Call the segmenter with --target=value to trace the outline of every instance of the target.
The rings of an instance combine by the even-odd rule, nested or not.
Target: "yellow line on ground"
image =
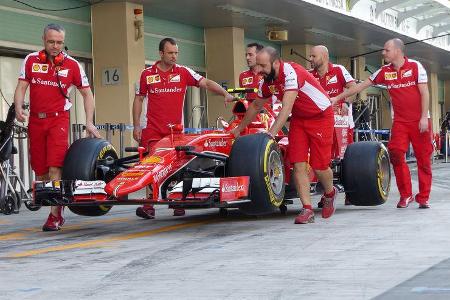
[[[25,235],[24,233],[10,233],[12,234],[8,234],[0,235],[0,241],[11,240],[24,239]]]
[[[193,227],[213,222],[213,220],[209,220],[205,221],[202,221],[185,223],[173,225],[145,231],[115,236],[107,238],[97,239],[84,242],[63,245],[44,248],[15,253],[10,254],[6,257],[11,258],[20,258],[53,252],[75,249],[84,248],[94,247],[109,243],[139,238],[155,235],[160,233],[178,230],[186,228]]]

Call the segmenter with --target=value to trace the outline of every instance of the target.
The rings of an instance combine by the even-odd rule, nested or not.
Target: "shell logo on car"
[[[163,162],[163,158],[159,156],[148,156],[150,157],[145,157],[142,161],[142,163],[147,164],[152,164],[161,163]]]

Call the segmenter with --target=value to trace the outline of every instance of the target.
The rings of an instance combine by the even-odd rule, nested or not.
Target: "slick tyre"
[[[356,206],[374,206],[384,204],[387,200],[390,188],[390,184],[391,176],[389,158],[388,152],[385,146],[381,143],[373,141],[355,142],[348,146],[344,155],[342,172],[344,188],[348,199],[350,203]]]
[[[95,138],[85,138],[75,141],[69,148],[64,161],[62,176],[62,180],[105,180],[97,169],[97,160],[110,158],[117,159],[118,156],[113,146],[106,140]],[[100,205],[98,206],[69,206],[69,209],[74,213],[78,215],[89,216],[100,216],[106,214],[111,208],[111,206]]]
[[[228,176],[250,176],[249,196],[252,202],[243,204],[239,208],[242,212],[248,215],[262,215],[272,213],[279,208],[283,202],[285,190],[285,178],[283,160],[280,149],[275,141],[266,134],[262,133],[240,137],[234,142],[227,165],[227,172]]]

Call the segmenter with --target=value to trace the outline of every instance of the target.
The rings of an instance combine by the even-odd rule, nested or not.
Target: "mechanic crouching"
[[[226,92],[220,85],[215,82],[205,78],[187,67],[176,64],[178,53],[178,47],[176,41],[171,38],[163,38],[159,44],[159,53],[161,60],[142,71],[140,79],[140,87],[136,94],[133,104],[133,123],[134,127],[133,136],[140,146],[150,150],[154,144],[166,136],[170,135],[170,124],[183,124],[183,111],[185,94],[187,86],[194,86],[206,89],[218,95],[224,96],[226,100],[232,100],[233,96]],[[136,209],[136,215],[142,218],[151,219],[155,218],[155,210],[153,205],[145,205]],[[140,128],[140,119],[143,101],[146,96],[148,100],[146,116],[147,116],[147,124],[145,128]],[[174,209],[173,216],[183,216],[185,213],[185,209]]]
[[[85,72],[77,61],[62,51],[64,45],[65,31],[60,25],[50,24],[45,27],[43,37],[44,49],[26,56],[21,69],[14,97],[16,119],[20,122],[25,122],[28,116],[23,107],[26,90],[30,86],[30,113],[28,123],[29,153],[31,166],[38,180],[60,180],[65,155],[68,148],[69,118],[69,110],[72,105],[67,95],[69,88],[73,85],[77,87],[83,98],[86,115],[86,130],[88,135],[92,137],[101,137],[93,123],[94,107],[94,99]],[[58,231],[64,223],[63,207],[52,206],[47,220],[43,226],[43,231]]]
[[[264,79],[260,87],[257,100],[253,101],[240,124],[231,132],[237,137],[254,118],[261,109],[266,101],[270,100],[273,95],[282,100],[282,108],[275,122],[269,130],[270,135],[275,136],[286,122],[290,113],[292,112],[289,134],[288,160],[294,165],[294,176],[296,188],[303,206],[301,212],[295,219],[295,224],[305,224],[314,222],[314,212],[311,205],[310,186],[308,167],[308,155],[310,165],[324,188],[325,192],[321,199],[323,204],[322,213],[323,218],[330,218],[335,211],[334,202],[338,193],[333,184],[333,175],[329,166],[331,158],[331,149],[333,141],[334,119],[332,107],[326,92],[309,72],[301,66],[295,63],[288,63],[281,60],[276,49],[267,46],[259,52],[256,59]]]

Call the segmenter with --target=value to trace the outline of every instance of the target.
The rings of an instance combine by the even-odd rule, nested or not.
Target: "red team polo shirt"
[[[381,84],[386,86],[391,97],[391,101],[394,114],[393,115],[394,121],[401,122],[415,122],[420,120],[422,111],[421,104],[421,96],[418,88],[418,84],[423,83],[427,83],[427,74],[420,62],[406,58],[405,56],[405,62],[401,68],[397,71],[391,63],[382,67],[370,76],[370,80],[375,84]]]
[[[187,67],[179,65],[174,65],[174,67],[166,72],[161,71],[157,66],[159,61],[153,65],[145,69],[141,74],[138,95],[148,97],[147,112],[147,128],[158,133],[161,137],[170,133],[170,129],[167,124],[183,124],[183,114],[184,100],[187,86],[198,86],[203,77]]]
[[[249,70],[242,72],[239,77],[239,86],[242,88],[259,88],[259,84],[262,79],[263,81],[263,76],[260,74],[256,74],[251,70],[249,68]],[[247,93],[246,95],[246,99],[252,101],[258,98],[257,93]]]
[[[296,63],[280,61],[279,77],[272,82],[263,81],[263,82],[258,95],[261,98],[268,98],[274,95],[279,99],[282,99],[285,91],[298,91],[298,94],[292,110],[292,114],[293,118],[311,119],[321,118],[327,112],[332,113],[331,108],[331,103],[325,90],[321,87],[319,82],[305,69]]]
[[[70,109],[72,104],[63,96],[58,86],[56,73],[58,68],[58,75],[62,90],[67,96],[72,85],[76,86],[79,89],[89,87],[89,83],[84,71],[78,62],[67,54],[64,54],[65,57],[61,66],[56,67],[47,61],[40,61],[37,51],[26,56],[19,75],[19,80],[27,81],[30,85],[30,113],[42,113],[59,112]]]
[[[340,94],[344,91],[345,86],[349,83],[354,81],[353,77],[350,74],[342,65],[328,63],[328,71],[322,78],[315,69],[308,71],[319,81],[321,85],[327,93],[330,98],[336,96]],[[348,112],[350,129],[355,126],[354,125],[351,106]],[[339,102],[340,107],[345,100],[345,99],[341,99]]]

